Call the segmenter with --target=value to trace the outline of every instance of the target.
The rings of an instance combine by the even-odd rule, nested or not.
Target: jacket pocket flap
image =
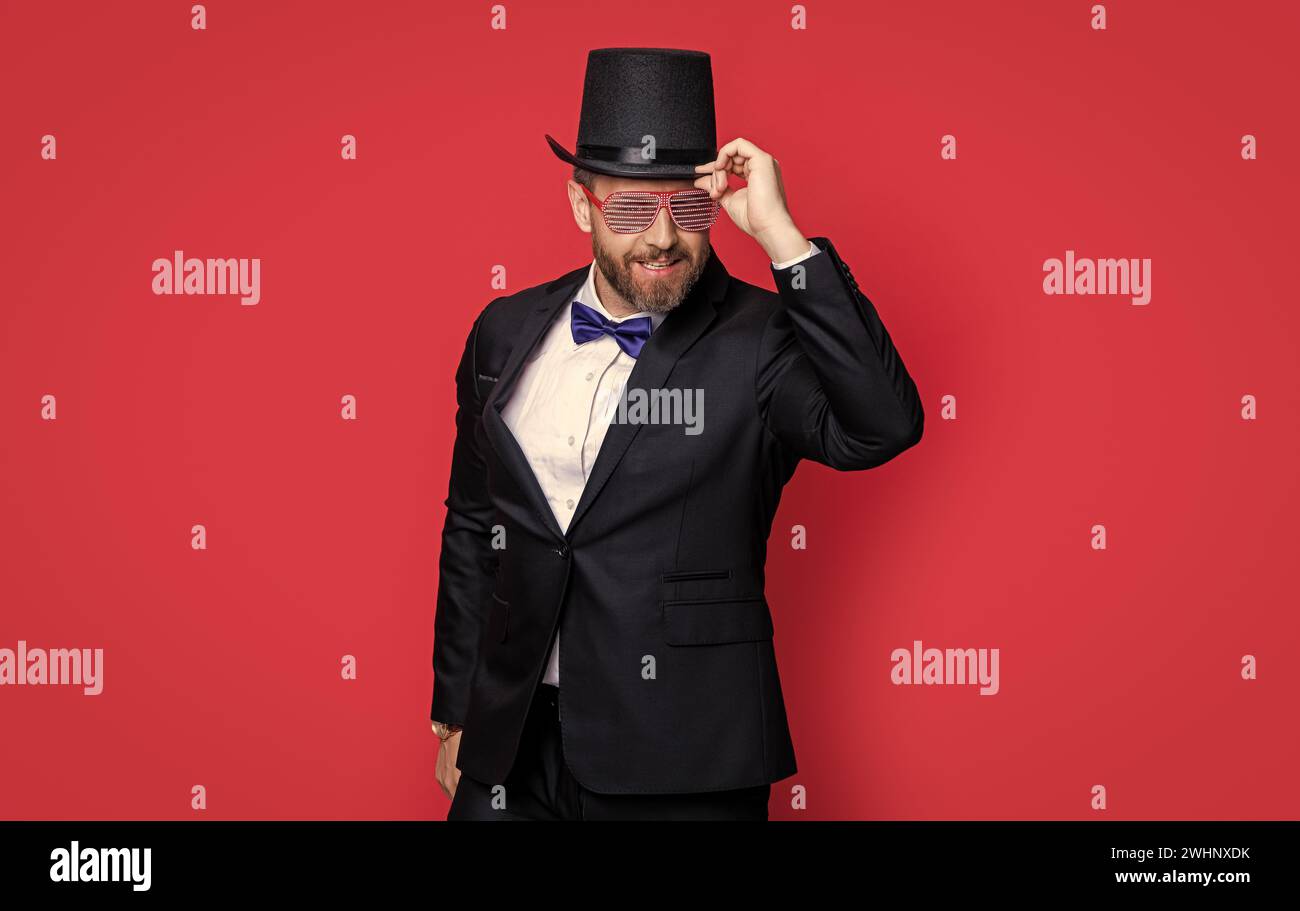
[[[742,598],[683,599],[662,601],[665,641],[672,645],[704,645],[772,639],[773,626],[768,605],[763,597]]]

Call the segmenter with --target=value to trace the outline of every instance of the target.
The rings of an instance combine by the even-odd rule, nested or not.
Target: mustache
[[[669,249],[651,253],[641,252],[630,254],[625,258],[628,263],[644,260],[657,261],[678,259],[691,260],[691,257],[687,251],[679,248],[669,248]]]

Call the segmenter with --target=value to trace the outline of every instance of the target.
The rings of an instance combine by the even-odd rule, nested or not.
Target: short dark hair
[[[585,187],[594,192],[594,185],[595,173],[579,166],[574,166],[572,179],[577,183]]]

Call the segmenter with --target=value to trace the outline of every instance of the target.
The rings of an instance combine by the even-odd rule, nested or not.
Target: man
[[[576,225],[592,235],[594,261],[544,284],[492,300],[473,322],[457,372],[457,428],[442,545],[435,631],[432,721],[442,739],[436,777],[452,801],[447,819],[766,819],[771,784],[797,771],[773,650],[773,625],[763,589],[766,543],[782,488],[803,458],[843,470],[871,469],[918,442],[924,418],[917,390],[880,319],[827,237],[804,238],[788,211],[778,161],[745,138],[716,146],[711,65],[707,53],[675,49],[611,48],[589,53],[576,155],[546,136],[555,154],[576,167],[566,189]],[[710,229],[722,211],[770,257],[777,294],[731,277],[710,245]],[[743,189],[729,187],[729,173],[745,179]]]

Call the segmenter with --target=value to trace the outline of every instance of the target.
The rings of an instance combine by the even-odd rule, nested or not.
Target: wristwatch
[[[463,727],[458,724],[450,724],[442,722],[432,721],[432,730],[444,741],[453,734],[462,731]]]

